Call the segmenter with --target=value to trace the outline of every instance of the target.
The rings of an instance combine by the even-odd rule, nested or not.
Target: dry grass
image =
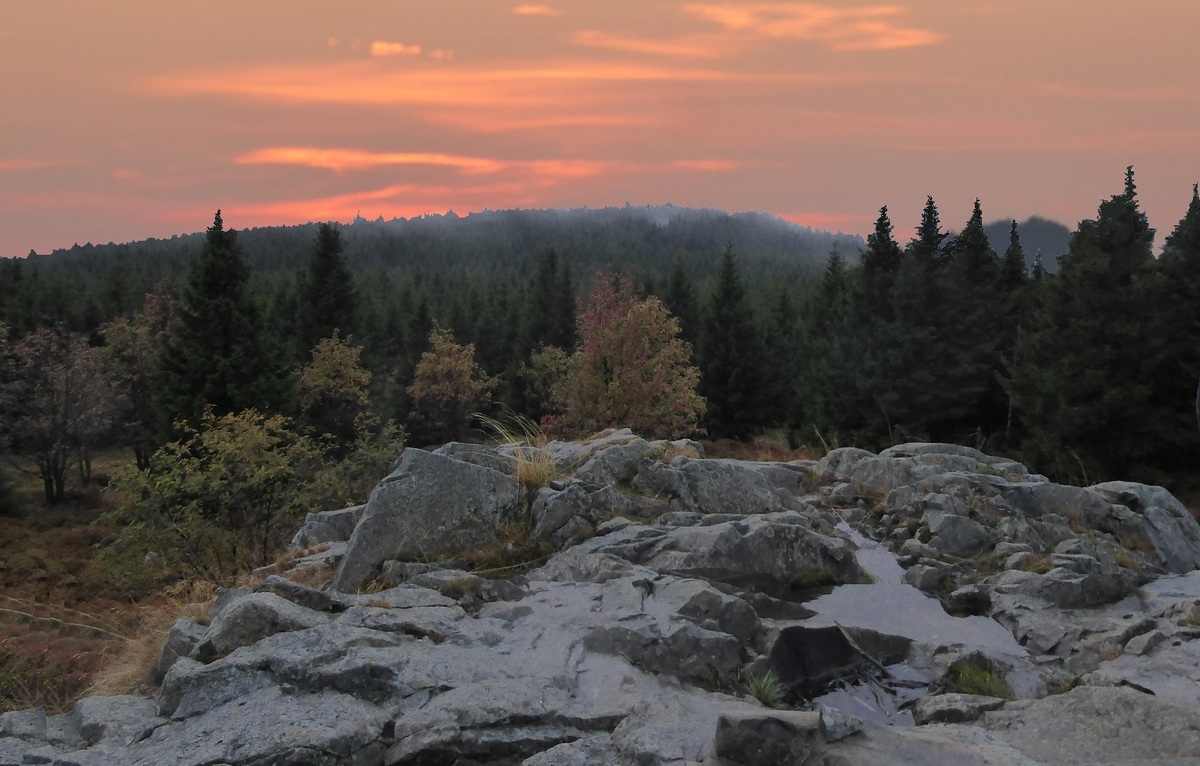
[[[217,585],[206,581],[197,581],[171,586],[140,605],[136,612],[136,621],[130,633],[119,643],[110,648],[105,654],[103,663],[87,690],[88,694],[96,695],[149,694],[154,690],[150,682],[150,671],[158,660],[162,646],[177,618],[186,617],[200,624],[207,624],[209,608],[215,600]]]
[[[1037,574],[1044,574],[1050,571],[1053,567],[1050,554],[1037,554],[1020,565],[1019,570]]]
[[[537,489],[548,485],[556,475],[556,467],[553,459],[546,449],[548,441],[546,436],[535,422],[525,416],[510,412],[505,421],[480,414],[475,416],[500,444],[513,445],[512,455],[516,463],[515,475],[519,483],[528,489]]]

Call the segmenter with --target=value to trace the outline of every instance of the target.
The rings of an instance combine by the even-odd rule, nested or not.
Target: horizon
[[[764,213],[819,230],[865,236],[886,204],[899,242],[908,239],[928,195],[937,201],[944,229],[960,230],[978,196],[987,221],[1041,217],[1073,228],[1122,187],[1125,166],[1134,165],[1141,204],[1161,242],[1183,215],[1200,172],[1200,76],[1187,67],[1200,6],[1186,0],[1162,0],[1146,7],[1098,1],[1081,14],[1076,2],[915,0],[902,4],[675,2],[644,4],[526,3],[357,0],[332,13],[312,0],[162,4],[128,0],[98,6],[16,0],[0,24],[0,60],[14,76],[6,78],[0,161],[0,256],[68,249],[75,243],[130,242],[204,230],[218,206],[233,229],[338,221],[516,209],[562,209],[657,205]]]

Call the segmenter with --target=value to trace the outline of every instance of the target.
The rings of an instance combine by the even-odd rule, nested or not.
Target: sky
[[[900,241],[910,238],[928,194],[936,200],[945,228],[962,228],[978,196],[986,220],[1039,215],[1074,225],[1123,188],[1125,166],[1134,165],[1140,198],[1161,241],[1183,215],[1200,172],[1200,67],[1196,66],[1197,0],[912,0],[902,3],[573,0],[527,3],[492,0],[2,0],[0,45],[0,255],[17,256],[85,243],[120,242],[204,230],[220,207],[227,228],[500,209],[663,204],[770,213],[813,228],[866,235],[886,204]]]

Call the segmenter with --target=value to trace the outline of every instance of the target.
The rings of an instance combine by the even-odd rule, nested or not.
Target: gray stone
[[[303,523],[292,539],[290,549],[306,549],[325,543],[348,541],[365,508],[365,504],[347,508],[307,514]]]
[[[817,463],[813,470],[816,480],[821,484],[830,484],[836,481],[847,483],[854,465],[863,459],[875,457],[874,453],[858,448],[846,447],[831,450]]]
[[[697,460],[680,456],[667,466],[649,461],[643,464],[633,484],[634,488],[652,494],[668,494],[672,499],[672,508],[705,514],[726,513],[739,515],[769,513],[781,510],[783,505],[778,493],[756,468],[740,461],[728,460]]]
[[[941,589],[946,578],[945,573],[939,568],[922,564],[915,564],[905,571],[903,582],[927,593],[935,593]]]
[[[601,734],[584,737],[575,741],[554,746],[548,750],[528,758],[522,762],[521,766],[619,766],[619,752],[612,742],[611,735]]]
[[[205,627],[186,617],[181,617],[176,619],[160,651],[158,659],[150,672],[150,680],[155,686],[159,685],[173,664],[181,658],[189,657],[203,640],[206,631]]]
[[[607,447],[597,452],[575,472],[575,480],[596,488],[628,483],[637,473],[640,465],[643,460],[663,451],[663,446],[656,447],[646,440],[635,437],[628,442]]]
[[[25,740],[45,741],[47,732],[47,718],[43,708],[35,708],[26,710],[6,712],[0,715],[0,738],[13,738]]]
[[[520,519],[522,505],[520,486],[513,477],[490,468],[408,447],[392,473],[375,488],[350,541],[349,548],[334,581],[334,589],[343,592],[354,592],[376,574],[377,567],[388,559],[411,558],[441,552],[478,547],[497,540],[501,528]]]
[[[511,454],[506,454],[496,449],[477,444],[457,442],[449,442],[434,450],[433,454],[449,457],[462,462],[483,467],[509,475],[515,474],[517,467],[517,459]],[[521,445],[503,445],[510,450],[519,449]]]
[[[295,604],[314,611],[333,613],[344,611],[348,604],[336,594],[326,593],[277,575],[270,575],[254,589],[254,592],[275,594]]]
[[[766,711],[759,713],[728,713],[720,716],[714,737],[714,752],[719,757],[744,766],[791,766],[805,762],[812,753],[820,736],[820,714],[812,712],[786,711]]]
[[[837,742],[862,731],[865,723],[859,718],[845,713],[837,709],[823,705],[819,707],[820,721],[820,730],[824,741],[828,743]]]
[[[1200,757],[1200,711],[1178,706],[1132,689],[1080,686],[1063,695],[1008,704],[1002,709],[984,714],[979,724],[1036,762],[1066,766],[1090,766],[1094,764],[1194,764]]]
[[[126,747],[144,739],[154,730],[167,722],[157,715],[156,703],[152,700],[135,696],[117,696],[113,697],[89,697],[79,700],[70,712],[78,721],[82,738],[88,747],[100,744],[116,747]]]
[[[934,723],[966,723],[975,721],[988,711],[996,710],[1004,706],[1005,700],[1000,698],[985,696],[955,693],[950,693],[925,697],[917,701],[912,708],[914,722],[919,726]]]
[[[1158,630],[1153,630],[1131,638],[1125,645],[1124,650],[1126,654],[1141,656],[1149,653],[1169,639],[1167,635]]]
[[[938,550],[958,554],[974,554],[993,544],[993,536],[983,525],[966,517],[949,513],[927,512],[921,521],[929,528],[931,535],[929,545]]]
[[[193,651],[192,656],[204,662],[223,656],[241,646],[249,645],[275,633],[301,630],[319,625],[329,620],[328,616],[297,605],[272,593],[253,593],[242,597],[232,604],[213,621],[206,632],[204,639]]]
[[[1005,541],[1001,541],[996,544],[993,549],[993,553],[1000,557],[1008,557],[1018,553],[1025,553],[1032,552],[1032,548],[1028,544]]]

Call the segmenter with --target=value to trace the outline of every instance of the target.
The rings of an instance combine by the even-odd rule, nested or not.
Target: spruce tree
[[[888,214],[887,206],[882,206],[873,230],[867,238],[867,246],[861,257],[860,288],[856,302],[861,312],[881,320],[887,321],[893,318],[892,303],[892,291],[897,273],[902,263],[902,251],[893,237],[893,227]]]
[[[1191,477],[1195,475],[1196,462],[1200,449],[1200,432],[1195,405],[1200,367],[1200,193],[1196,186],[1185,215],[1166,239],[1149,303],[1153,313],[1153,328],[1149,334],[1156,345],[1147,348],[1152,397],[1158,415],[1156,425],[1157,441],[1154,453],[1154,467],[1175,477]],[[1199,482],[1192,477],[1188,489],[1194,489]]]
[[[1001,286],[1001,265],[984,229],[980,202],[976,198],[972,214],[965,227],[947,248],[949,260],[946,299],[946,312],[940,333],[948,351],[944,358],[944,412],[931,436],[939,439],[970,440],[972,432],[976,440],[1003,429],[1007,419],[1007,398],[1000,385],[1003,362],[1001,345],[1010,332],[1006,297]]]
[[[662,302],[679,321],[681,328],[681,337],[690,344],[695,344],[698,327],[698,311],[695,291],[681,259],[677,257],[673,260]]]
[[[748,438],[769,416],[764,412],[763,357],[761,341],[737,266],[732,247],[727,245],[721,258],[716,284],[708,300],[702,326],[699,366],[701,371],[700,392],[707,401],[706,427],[712,437]],[[768,408],[772,414],[777,410],[774,402]]]
[[[169,333],[160,358],[161,385],[156,406],[163,437],[174,434],[172,423],[178,420],[197,427],[207,406],[218,416],[251,408],[268,411],[280,404],[284,387],[274,354],[262,342],[263,327],[258,307],[252,301],[248,286],[251,271],[233,230],[225,231],[219,209],[199,255],[192,261],[185,284],[174,307]]]
[[[344,247],[339,229],[331,223],[320,223],[299,289],[298,322],[300,330],[300,342],[297,350],[301,357],[307,359],[320,340],[333,337],[336,331],[344,338],[350,337],[355,331],[356,296],[351,277],[344,255]]]
[[[1124,192],[1100,203],[1096,219],[1082,221],[1072,236],[1068,253],[1060,260],[1057,275],[1045,278],[1036,292],[1039,304],[1024,340],[1022,356],[1014,372],[1013,396],[1028,431],[1021,448],[1036,465],[1061,479],[1089,480],[1144,477],[1148,458],[1154,450],[1156,413],[1151,402],[1147,360],[1155,343],[1150,334],[1148,288],[1155,264],[1151,249],[1154,234],[1138,204],[1132,168],[1127,169]]]

